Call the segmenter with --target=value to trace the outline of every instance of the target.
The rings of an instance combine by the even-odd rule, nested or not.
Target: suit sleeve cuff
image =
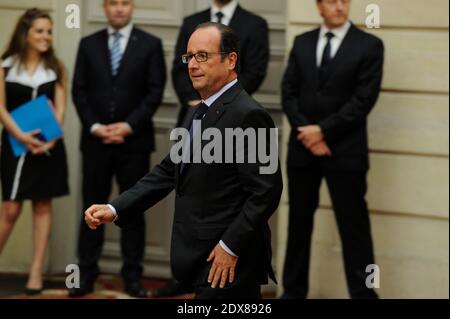
[[[92,125],[90,129],[90,133],[94,135],[96,130],[101,127],[101,124],[100,123],[96,123]]]
[[[239,257],[236,254],[235,255],[221,239],[219,243],[222,248],[229,254],[235,257]]]
[[[134,134],[134,132],[132,126],[127,122],[124,123],[128,126],[128,127],[130,131],[130,134]]]
[[[109,207],[114,216],[114,218],[113,222],[116,222],[118,219],[118,215],[116,210],[112,205],[108,204],[107,206]]]

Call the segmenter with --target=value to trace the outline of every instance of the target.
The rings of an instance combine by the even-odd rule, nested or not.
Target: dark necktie
[[[192,160],[193,150],[192,143],[193,145],[194,125],[194,121],[202,120],[209,108],[204,102],[200,103],[197,109],[194,113],[191,123],[190,130],[189,129],[190,139],[190,145],[189,143],[191,160]],[[180,166],[180,172],[184,172],[183,171],[187,163],[182,162]]]
[[[220,11],[216,13],[216,16],[218,20],[216,21],[221,24],[222,22],[222,18],[223,20],[224,14]]]
[[[323,69],[327,67],[330,63],[332,59],[331,52],[331,40],[334,36],[335,35],[331,32],[327,32],[326,34],[327,42],[323,52],[322,60],[321,64],[321,68]]]

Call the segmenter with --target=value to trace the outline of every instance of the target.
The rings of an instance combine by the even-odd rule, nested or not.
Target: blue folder
[[[63,132],[58,122],[57,121],[52,109],[48,102],[48,98],[44,95],[43,95],[20,106],[10,113],[13,119],[23,132],[30,132],[40,128],[41,134],[40,139],[46,142],[48,142],[59,139],[63,136]],[[27,152],[27,148],[21,143],[11,134],[9,134],[9,138],[12,149],[15,156],[18,157]]]

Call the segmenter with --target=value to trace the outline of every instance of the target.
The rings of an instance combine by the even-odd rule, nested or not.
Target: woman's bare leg
[[[0,210],[0,254],[1,254],[13,229],[15,224],[17,220],[20,215],[22,207],[22,202],[6,201],[2,202]]]
[[[34,248],[33,253],[33,258],[28,280],[26,287],[30,289],[41,289],[43,286],[43,282],[42,277],[46,251],[51,227],[51,200],[41,200],[37,201],[33,201],[33,244]]]

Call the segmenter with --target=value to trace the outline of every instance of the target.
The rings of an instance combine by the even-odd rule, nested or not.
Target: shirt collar
[[[41,61],[32,75],[29,75],[25,68],[21,66],[17,57],[9,57],[3,61],[1,66],[5,68],[11,68],[5,80],[7,82],[16,83],[33,88],[38,88],[40,85],[57,80],[57,76],[55,72],[51,69],[46,69]]]
[[[219,8],[213,3],[211,7],[211,11],[212,17],[215,17],[216,15],[219,11],[223,13],[225,17],[231,20],[238,5],[238,1],[236,0],[232,0],[232,1],[223,7],[221,8]]]
[[[210,97],[205,100],[203,100],[201,101],[209,107],[221,96],[228,90],[238,82],[238,79],[235,79],[227,84],[220,90],[216,93]]]
[[[131,34],[132,31],[134,26],[133,23],[130,22],[130,23],[118,31],[121,35],[122,37],[126,39],[130,38]],[[108,26],[108,35],[113,35],[116,31],[112,26]]]
[[[325,36],[327,32],[332,32],[336,38],[338,38],[342,41],[345,37],[347,33],[351,26],[351,22],[349,21],[348,20],[345,24],[339,27],[334,29],[330,29],[323,24],[321,25],[320,32],[320,39],[324,37]]]

